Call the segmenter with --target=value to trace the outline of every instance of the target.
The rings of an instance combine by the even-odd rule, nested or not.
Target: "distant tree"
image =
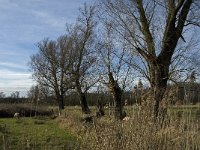
[[[31,101],[32,103],[36,104],[38,102],[39,98],[39,91],[40,93],[38,85],[33,86],[35,85],[33,85],[30,89],[27,94],[27,96]]]
[[[7,96],[3,93],[5,92],[0,92],[0,99],[2,99],[6,97]]]
[[[19,99],[19,93],[20,95],[19,91],[14,91],[16,92],[12,92],[10,96],[11,98],[15,99]]]
[[[41,86],[50,88],[54,93],[56,97],[56,100],[59,106],[59,109],[64,109],[64,96],[70,85],[68,81],[68,79],[65,74],[65,66],[66,68],[68,62],[67,55],[67,51],[65,51],[65,48],[69,46],[67,45],[71,43],[67,41],[71,40],[67,37],[67,36],[66,35],[65,40],[58,39],[58,41],[54,41],[46,39],[39,43],[38,45],[39,51],[38,53],[31,56],[30,67],[33,72],[33,77],[37,82]],[[64,46],[62,42],[66,42],[64,44]]]

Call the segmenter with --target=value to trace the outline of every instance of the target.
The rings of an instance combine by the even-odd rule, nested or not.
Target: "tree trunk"
[[[118,84],[114,79],[112,74],[111,71],[108,75],[109,79],[109,88],[114,100],[115,104],[115,116],[116,120],[122,120],[125,116],[125,114],[123,110],[122,95],[122,91]]]
[[[97,110],[96,115],[97,117],[101,117],[105,115],[104,108],[104,106],[102,102],[102,97],[100,101],[98,98],[97,105]]]
[[[63,96],[60,95],[58,98],[59,110],[63,110],[64,108],[64,100]]]
[[[122,120],[124,118],[123,107],[121,99],[121,94],[116,92],[114,92],[113,95],[115,103],[115,116],[116,120]]]
[[[80,84],[78,80],[76,80],[76,87],[78,95],[79,95],[81,108],[82,108],[82,112],[86,114],[90,114],[91,111],[90,110],[88,106],[88,104],[86,98],[85,93],[82,92]]]
[[[162,87],[158,85],[154,87],[153,90],[154,90],[153,93],[154,91],[153,96],[154,101],[153,106],[153,115],[156,119],[159,115],[163,115],[161,114],[162,108],[160,105],[161,101],[162,101],[166,90],[166,86],[164,87]]]
[[[61,100],[59,100],[59,110],[63,110],[64,108],[64,103],[63,99]]]
[[[90,110],[88,106],[88,105],[85,94],[82,92],[79,93],[81,108],[82,108],[82,112],[86,114],[90,114],[91,111]]]
[[[163,99],[167,86],[168,77],[169,69],[169,65],[157,64],[149,71],[153,72],[151,74],[153,75],[151,80],[152,80],[151,84],[152,92],[154,92],[150,94],[152,94],[153,106],[153,114],[154,118],[158,118],[159,115],[164,115],[161,113],[163,108],[160,105],[160,104]]]

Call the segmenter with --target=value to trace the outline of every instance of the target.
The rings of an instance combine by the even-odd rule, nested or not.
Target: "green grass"
[[[30,118],[24,118],[16,119],[14,118],[0,119],[0,146],[1,144],[0,149],[21,149],[52,149],[73,149],[75,148],[71,148],[75,145],[76,138],[70,134],[70,132],[65,129],[63,129],[59,128],[58,123],[54,120],[42,117],[43,118],[36,118],[38,119]]]
[[[131,144],[133,140],[138,142],[142,145],[138,145],[138,149],[142,148],[143,142],[142,144],[138,141],[146,141],[146,145],[155,146],[164,139],[164,145],[173,147],[177,147],[169,144],[167,141],[178,139],[180,139],[174,144],[181,145],[187,141],[193,141],[193,148],[198,142],[200,137],[198,136],[200,132],[198,122],[190,121],[200,119],[200,105],[185,105],[183,106],[173,106],[168,109],[169,117],[170,121],[164,129],[158,129],[152,125],[142,117],[140,115],[138,111],[139,107],[133,106],[126,106],[125,108],[127,115],[131,117],[133,121],[126,122],[122,122],[123,127],[113,121],[113,108],[109,109],[105,108],[106,115],[100,119],[94,119],[94,124],[86,124],[82,123],[80,118],[83,116],[80,107],[68,107],[63,111],[62,116],[54,120],[48,117],[30,118],[22,118],[18,119],[14,118],[10,118],[0,119],[0,150],[30,150],[57,150],[61,149],[65,150],[86,149],[89,147],[95,149],[94,147],[101,149],[107,142],[107,149],[116,149],[108,142],[112,143],[115,141],[114,145],[119,142],[123,141],[125,146],[132,148],[138,144],[136,143]],[[121,140],[116,143],[115,134],[121,133],[122,128],[123,130],[122,137],[130,139],[125,141]],[[153,137],[155,138],[154,143],[149,143],[149,138]],[[92,114],[95,115],[96,107],[91,107]],[[99,138],[104,140],[104,142],[99,141],[95,142]],[[182,117],[179,117],[180,113]],[[140,135],[142,137],[136,137]],[[102,135],[102,137],[98,136]]]

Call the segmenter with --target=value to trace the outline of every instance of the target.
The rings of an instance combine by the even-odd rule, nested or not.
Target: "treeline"
[[[57,103],[54,96],[50,96],[45,98],[44,97],[40,99],[36,102],[33,101],[33,99],[27,98],[16,98],[8,97],[0,98],[0,103],[14,104],[27,103],[42,105],[57,105]],[[97,106],[99,100],[105,106],[114,106],[114,102],[112,97],[113,96],[108,93],[98,94],[100,93],[87,93],[86,96],[87,101],[89,106]],[[64,105],[67,106],[79,106],[80,104],[79,97],[77,93],[73,93],[64,97]],[[123,99],[124,103],[126,100],[126,105],[131,105],[136,103],[137,102],[136,97],[131,93],[133,92],[125,92],[123,95]]]
[[[200,102],[200,83],[194,82],[178,82],[180,83],[173,84],[169,84],[166,91],[165,96],[165,97],[169,103],[169,104],[173,105],[180,104],[196,104]],[[7,98],[1,91],[1,95],[4,95],[0,97],[0,103],[16,104],[21,103],[26,103],[50,105],[57,105],[56,98],[56,97],[52,95],[46,96],[42,95],[38,95],[38,99],[36,101],[33,97],[33,95],[30,95],[31,90],[30,89],[28,96],[30,97],[14,97],[8,96]],[[143,87],[142,83],[143,82],[139,81],[139,84],[135,87],[133,91],[126,91],[123,93],[122,100],[124,103],[124,105],[132,105],[136,104],[141,105],[142,101],[142,97],[145,97],[149,90],[148,86],[147,88]],[[109,92],[99,93],[89,92],[91,93],[86,93],[86,98],[89,106],[97,106],[99,100],[101,102],[103,106],[114,106],[114,101],[112,96]],[[80,104],[79,96],[76,92],[72,92],[69,94],[64,96],[64,105],[67,106],[79,106]]]
[[[12,104],[17,103],[28,103],[29,101],[29,99],[27,98],[22,98],[18,97],[20,98],[5,97],[4,98],[0,98],[0,103],[8,103]]]

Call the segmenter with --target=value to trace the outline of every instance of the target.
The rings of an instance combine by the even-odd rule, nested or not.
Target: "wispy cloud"
[[[3,67],[1,66],[6,67],[19,69],[23,69],[26,67],[23,65],[10,62],[0,62],[0,67]]]
[[[34,83],[34,82],[31,78],[31,73],[21,72],[17,72],[6,70],[0,70],[0,75],[1,73],[0,80],[0,91],[7,93],[15,91],[20,91],[24,92],[28,90]]]
[[[44,23],[48,26],[57,27],[55,28],[60,28],[64,29],[65,28],[66,18],[64,17],[60,17],[52,15],[51,16],[48,12],[33,10],[32,12],[33,14],[39,21]]]
[[[5,50],[0,50],[0,55],[10,55],[8,56],[12,55],[16,55],[16,52]]]

